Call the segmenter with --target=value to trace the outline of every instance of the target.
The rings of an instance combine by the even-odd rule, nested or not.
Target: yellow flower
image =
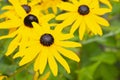
[[[8,15],[9,19],[1,23],[0,24],[0,29],[13,29],[13,28],[17,30],[13,30],[10,34],[3,36],[0,37],[0,39],[9,38],[13,38],[14,36],[14,38],[11,42],[8,47],[8,49],[6,53],[6,55],[10,55],[18,46],[18,45],[22,45],[20,46],[21,48],[19,49],[23,49],[25,46],[23,45],[27,44],[24,42],[26,42],[30,39],[33,32],[33,29],[32,22],[40,23],[42,26],[42,23],[47,23],[52,17],[53,19],[53,15],[51,14],[44,16],[45,15],[41,16],[40,17],[40,12],[38,8],[34,8],[34,10],[30,10],[33,8],[27,5],[25,5],[21,6],[19,1],[17,0],[9,0],[10,2],[13,6],[10,6],[15,8],[11,11],[11,8],[10,11],[9,11],[4,14]],[[24,0],[22,1],[26,1],[28,0]]]
[[[14,0],[14,3],[17,3],[17,5],[21,5],[23,7],[21,8],[25,8],[23,9],[27,12],[26,13],[32,12],[35,10],[33,9],[39,8],[39,11],[41,9],[39,5],[36,5],[39,3],[35,1],[37,0],[31,0],[33,1],[29,2],[26,0]],[[17,14],[22,12],[19,12],[19,10],[16,11],[15,9],[17,8],[13,7],[16,5],[11,6],[13,5],[8,5],[6,6],[5,6],[1,9],[3,10],[7,10],[7,11],[1,14],[0,17],[1,18],[11,19],[12,17],[9,15],[7,15],[13,13],[15,15],[21,16]],[[9,0],[10,2],[12,1],[10,0]],[[40,1],[42,0],[38,0]],[[18,7],[18,9],[19,9],[19,8]]]
[[[97,1],[95,0],[96,1],[92,0],[79,0],[81,1],[74,0],[70,0],[73,2],[71,3],[67,2],[63,2],[57,6],[59,7],[59,8],[65,11],[65,13],[63,13],[57,16],[56,19],[59,20],[63,20],[63,22],[58,26],[62,28],[60,30],[65,27],[69,25],[72,25],[70,32],[70,33],[74,33],[79,27],[79,38],[82,40],[85,33],[85,31],[89,29],[89,32],[90,30],[93,34],[98,35],[96,34],[102,35],[102,31],[100,25],[106,26],[110,26],[109,25],[108,21],[101,17],[100,16],[105,14],[106,13],[111,12],[111,10],[106,8],[99,8],[99,5]]]
[[[65,49],[66,48],[72,47],[72,48],[76,47],[80,47],[81,45],[81,44],[76,42],[68,41],[66,41],[74,36],[69,34],[64,34],[60,32],[57,31],[57,27],[56,26],[55,30],[50,30],[49,27],[45,27],[48,26],[50,26],[45,24],[42,26],[38,25],[37,23],[33,22],[33,26],[35,30],[34,35],[33,33],[32,38],[28,43],[27,41],[28,45],[27,48],[23,51],[22,51],[14,55],[17,56],[15,55],[20,56],[21,56],[22,53],[24,53],[23,57],[19,64],[21,66],[25,64],[30,62],[35,59],[34,68],[35,71],[38,71],[38,69],[41,75],[44,71],[47,64],[47,61],[53,74],[56,76],[58,72],[58,67],[56,61],[56,60],[65,68],[68,73],[70,73],[70,71],[69,67],[67,63],[63,58],[62,55],[71,59],[78,62],[81,60],[79,58],[73,51]]]
[[[41,5],[43,10],[47,11],[48,8],[52,8],[53,12],[56,13],[57,13],[57,9],[58,7],[56,6],[62,2],[67,1],[69,0],[42,0],[42,1]]]

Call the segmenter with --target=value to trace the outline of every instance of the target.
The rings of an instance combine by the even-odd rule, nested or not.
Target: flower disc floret
[[[67,2],[69,0],[63,0],[61,1]]]
[[[27,13],[29,13],[31,11],[31,7],[27,5],[22,5],[22,6],[26,12]]]
[[[90,11],[88,6],[86,5],[81,5],[80,7],[79,5],[78,12],[79,14],[83,15],[87,15]]]
[[[24,24],[29,27],[32,28],[33,26],[32,27],[32,22],[34,22],[38,23],[38,18],[34,15],[30,14],[24,18]]]
[[[50,46],[54,43],[54,39],[52,35],[50,34],[46,34],[48,33],[44,34],[43,34],[40,39],[40,43],[44,46]]]

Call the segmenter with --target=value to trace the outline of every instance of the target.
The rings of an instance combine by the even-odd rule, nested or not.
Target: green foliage
[[[63,67],[59,64],[59,75],[56,77],[54,77],[51,73],[48,79],[49,80],[120,80],[120,1],[119,3],[115,2],[112,2],[113,7],[113,11],[109,14],[107,15],[111,25],[108,29],[108,26],[107,28],[103,27],[104,33],[104,35],[100,37],[101,36],[92,36],[82,41],[81,41],[83,45],[81,49],[76,49],[75,51],[80,55],[81,61],[80,63],[75,63],[74,61],[70,61],[68,58],[67,62],[69,63],[71,69],[71,73],[69,74],[66,73]],[[33,67],[28,65],[27,66],[25,65],[21,67],[18,66],[18,63],[19,59],[13,59],[11,54],[9,57],[5,56],[5,53],[9,44],[11,40],[12,39],[3,39],[5,40],[0,40],[0,73],[6,76],[8,76],[9,80],[32,80],[34,75]],[[0,8],[5,5],[8,4],[5,0],[0,0]],[[8,31],[6,30],[0,30],[0,36],[8,33]],[[78,35],[75,34],[76,37],[72,40],[79,41]],[[0,14],[2,14],[4,12],[0,10]],[[0,21],[3,21],[1,18]],[[46,71],[48,71],[47,69]]]

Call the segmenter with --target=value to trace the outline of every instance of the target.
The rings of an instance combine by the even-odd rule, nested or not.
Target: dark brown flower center
[[[24,18],[24,24],[29,27],[32,28],[33,28],[32,23],[33,22],[39,23],[38,20],[38,18],[34,15],[30,14]]]
[[[52,35],[47,33],[45,34],[43,34],[40,39],[40,43],[44,46],[50,46],[54,43],[54,39]]]
[[[69,0],[63,0],[61,1],[67,2]]]
[[[27,13],[29,13],[31,11],[31,7],[27,5],[22,5],[22,6],[26,12]]]
[[[79,5],[78,12],[79,14],[83,15],[87,15],[90,11],[88,6],[86,5],[81,5],[80,7]]]

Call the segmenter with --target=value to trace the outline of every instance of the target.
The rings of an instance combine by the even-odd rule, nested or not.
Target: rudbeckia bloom
[[[106,26],[110,26],[109,25],[108,21],[101,17],[101,15],[105,15],[104,14],[109,12],[112,10],[105,8],[99,8],[99,5],[97,1],[95,0],[78,0],[80,1],[74,0],[70,0],[73,2],[71,3],[67,2],[63,2],[57,6],[60,8],[60,9],[65,11],[65,13],[63,13],[57,16],[56,19],[59,20],[63,20],[63,22],[58,26],[62,28],[61,29],[69,25],[73,25],[71,27],[70,33],[74,33],[79,27],[79,37],[82,41],[82,39],[86,31],[87,30],[88,30],[94,34],[97,35],[97,34],[102,35],[102,31],[100,25]]]
[[[40,16],[40,12],[38,8],[34,8],[34,10],[30,10],[33,8],[27,5],[21,6],[18,0],[9,0],[12,5],[14,5],[11,7],[14,7],[13,12],[11,10],[9,13],[9,10],[7,14],[7,11],[5,14],[9,16],[9,19],[1,23],[0,24],[0,29],[11,29],[13,28],[17,30],[15,30],[9,34],[4,36],[1,36],[0,39],[9,38],[14,38],[11,42],[8,47],[8,49],[6,53],[6,55],[10,55],[18,46],[18,45],[22,45],[20,46],[21,48],[19,49],[23,49],[25,46],[24,47],[25,43],[23,42],[27,42],[30,39],[33,32],[33,29],[32,22],[40,23],[42,26],[42,23],[47,23],[52,17],[53,19],[53,15],[51,14],[49,14],[45,16]]]
[[[68,57],[68,58],[78,62],[80,61],[79,57],[72,51],[71,50],[67,50],[67,48],[69,48],[80,47],[81,45],[80,43],[69,41],[67,40],[73,37],[73,35],[68,34],[64,34],[60,32],[57,31],[57,26],[54,30],[50,30],[48,26],[47,28],[45,27],[49,25],[44,24],[46,25],[41,26],[38,24],[34,22],[33,23],[34,31],[35,31],[33,35],[32,34],[32,39],[28,42],[27,43],[27,47],[24,51],[20,51],[20,52],[14,55],[17,56],[13,58],[15,58],[19,56],[21,56],[21,54],[24,53],[24,55],[22,55],[23,56],[22,59],[19,64],[21,66],[32,61],[33,60],[35,60],[34,66],[34,70],[36,71],[40,70],[39,71],[41,75],[44,71],[47,64],[48,61],[48,63],[50,68],[53,74],[56,76],[58,72],[58,67],[56,61],[56,60],[65,68],[68,73],[70,73],[70,69],[67,63],[63,58],[62,56]]]
[[[56,6],[62,2],[65,2],[69,0],[43,0],[41,3],[42,8],[45,12],[48,8],[52,8],[53,11],[56,15],[57,11],[57,9],[58,7]]]
[[[15,4],[16,3],[22,6],[26,12],[27,13],[32,12],[30,11],[34,11],[35,8],[39,8],[40,6],[39,7],[38,2],[35,1],[37,0],[31,0],[29,3],[28,0],[15,0],[14,3]],[[0,17],[1,18],[5,18],[10,19],[12,17],[7,14],[15,13],[13,14],[18,15],[15,10],[15,7],[11,5],[6,5],[8,6],[5,6],[1,9],[3,10],[7,10],[7,11],[1,14]],[[12,2],[10,0],[8,1]],[[41,2],[41,0],[38,1]],[[20,14],[19,10],[18,11]],[[19,9],[19,8],[18,7],[18,9]]]

